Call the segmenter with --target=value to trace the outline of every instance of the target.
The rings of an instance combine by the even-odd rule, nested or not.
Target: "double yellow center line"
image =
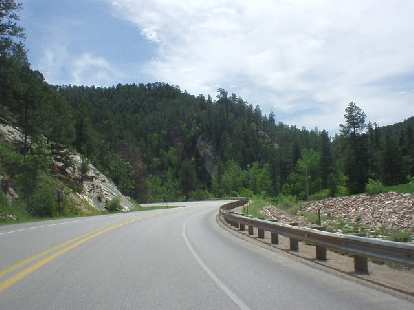
[[[129,219],[120,223],[109,225],[77,237],[65,242],[64,243],[50,248],[44,251],[19,261],[13,264],[0,271],[0,294],[1,293],[8,289],[34,272],[52,261],[68,252],[93,239],[101,235],[135,222],[139,221],[138,217],[133,219]],[[16,271],[13,275],[5,280],[1,280],[1,278],[11,274]]]

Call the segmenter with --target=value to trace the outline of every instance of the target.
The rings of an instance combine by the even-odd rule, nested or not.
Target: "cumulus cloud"
[[[123,79],[124,75],[107,60],[103,57],[88,52],[84,52],[80,54],[76,54],[70,53],[67,46],[59,44],[48,47],[44,50],[43,56],[37,66],[43,73],[47,81],[53,84],[93,85],[106,86],[110,86],[118,82]]]
[[[247,1],[243,0],[152,0],[107,0],[112,4],[119,16],[137,25],[143,35],[158,46],[158,51],[153,60],[145,65],[145,70],[149,78],[168,82],[180,86],[193,93],[214,93],[219,86],[241,95],[251,103],[261,105],[265,112],[275,111],[281,120],[310,127],[324,127],[335,129],[342,118],[344,107],[349,101],[354,100],[365,109],[370,119],[385,124],[399,120],[414,114],[414,78],[405,81],[405,88],[384,87],[384,82],[414,73],[414,24],[412,17],[414,2],[402,0],[381,1],[373,0],[278,0]]]

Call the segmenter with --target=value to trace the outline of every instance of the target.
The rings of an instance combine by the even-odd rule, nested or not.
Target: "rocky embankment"
[[[362,225],[374,230],[387,230],[394,231],[407,230],[414,233],[414,195],[407,193],[405,194],[390,192],[376,195],[361,194],[352,196],[332,198],[316,201],[303,202],[297,215],[292,215],[282,210],[270,206],[263,209],[263,214],[268,218],[274,219],[286,223],[296,223],[300,226],[309,226],[310,224],[301,214],[309,213],[316,214],[320,209],[321,218],[327,220],[338,220],[357,225]]]
[[[65,181],[74,184],[78,184],[79,190],[71,193],[75,201],[79,201],[79,207],[86,203],[92,207],[100,210],[104,209],[106,203],[116,197],[120,198],[121,206],[126,212],[132,208],[133,204],[130,199],[122,194],[111,180],[103,174],[93,165],[89,164],[83,176],[81,172],[81,159],[80,154],[69,150],[61,146],[54,146],[52,151],[53,159],[53,170],[56,176]],[[4,142],[12,144],[20,144],[23,140],[23,136],[19,129],[0,121],[0,137]]]
[[[370,195],[364,194],[351,196],[326,199],[318,201],[306,202],[302,205],[305,212],[317,212],[320,208],[321,215],[327,218],[336,218],[343,219],[352,223],[365,225],[374,229],[403,230],[409,230],[414,232],[414,195],[407,193],[405,194],[391,192],[375,195]]]

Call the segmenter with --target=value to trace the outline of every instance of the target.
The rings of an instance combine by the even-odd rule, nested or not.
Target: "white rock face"
[[[23,142],[24,138],[24,137],[21,131],[17,128],[10,125],[6,124],[0,122],[0,134],[4,139],[5,141],[10,143]]]
[[[106,203],[114,198],[119,197],[124,211],[130,210],[133,206],[133,204],[129,197],[123,195],[112,181],[98,170],[94,165],[89,164],[89,170],[83,183],[82,192],[77,194],[77,195],[93,207],[102,210],[104,209]],[[80,176],[81,158],[79,153],[71,152],[66,150],[62,151],[71,158],[73,163],[73,167],[65,167],[65,165],[58,155],[54,156],[54,166],[58,172],[64,174],[73,180],[76,181],[80,180]],[[22,132],[17,128],[5,123],[0,122],[0,137],[5,141],[9,143],[22,143],[24,138]]]
[[[89,164],[89,170],[85,179],[83,183],[83,189],[80,195],[83,198],[96,208],[99,209],[104,209],[106,203],[114,198],[119,197],[121,201],[121,205],[124,211],[129,211],[133,207],[133,203],[131,201],[129,197],[123,195],[112,181],[98,170],[93,164]],[[76,167],[75,177],[80,178],[80,173],[81,159],[79,154],[72,154],[71,157]]]

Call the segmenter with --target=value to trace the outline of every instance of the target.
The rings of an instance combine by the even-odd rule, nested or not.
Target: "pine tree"
[[[324,130],[321,134],[321,144],[320,151],[321,155],[320,160],[320,166],[321,188],[328,188],[328,186],[332,186],[333,178],[334,172],[333,159],[331,147],[331,142],[328,133]]]
[[[6,57],[10,57],[15,55],[20,54],[24,51],[22,40],[24,39],[24,35],[23,28],[18,25],[19,17],[17,13],[22,7],[21,3],[14,0],[0,0],[0,58]]]
[[[403,172],[402,161],[402,157],[399,145],[393,138],[390,134],[386,136],[385,145],[383,157],[383,169],[384,173],[383,180],[386,185],[395,185],[403,182],[405,178],[402,173]]]
[[[348,178],[348,188],[351,193],[356,193],[363,192],[368,179],[369,156],[368,151],[368,140],[364,133],[366,126],[365,119],[366,121],[366,116],[362,109],[352,102],[346,108],[344,117],[345,119],[345,124],[341,125],[341,133],[345,139],[345,145],[344,156],[345,154],[344,166],[345,174]]]

